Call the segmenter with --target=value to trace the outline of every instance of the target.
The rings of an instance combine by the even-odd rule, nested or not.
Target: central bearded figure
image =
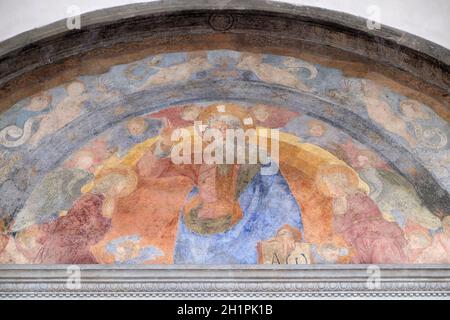
[[[155,174],[155,170],[144,168],[153,162],[152,168],[162,165],[160,161],[165,161],[167,166],[173,169],[164,170],[164,174],[177,174],[191,178],[193,187],[187,196],[180,211],[174,256],[174,263],[191,264],[248,264],[257,263],[257,245],[259,241],[273,237],[283,225],[287,224],[302,231],[301,210],[282,175],[278,172],[272,175],[261,175],[261,164],[210,164],[174,165],[166,159],[172,144],[163,144],[169,140],[162,138],[158,148],[159,153],[153,152],[153,159],[145,157],[138,165],[141,175]],[[225,138],[226,131],[253,128],[252,122],[246,118],[246,125],[242,119],[247,115],[243,109],[232,105],[219,105],[205,108],[197,118],[209,128],[218,129]]]
[[[103,215],[111,219],[111,228],[101,241],[90,248],[99,263],[118,263],[117,257],[131,257],[125,262],[146,259],[143,263],[160,264],[256,264],[262,260],[258,248],[261,242],[276,238],[280,231],[287,228],[298,235],[291,248],[313,248],[334,243],[338,251],[349,253],[339,256],[339,263],[348,263],[354,253],[352,247],[333,227],[332,197],[323,194],[317,189],[316,178],[322,166],[331,164],[351,170],[347,165],[320,147],[300,142],[297,137],[284,133],[279,134],[279,156],[268,156],[273,150],[272,142],[266,140],[266,160],[250,164],[246,151],[244,161],[207,163],[194,161],[198,154],[211,144],[211,140],[202,141],[202,148],[189,151],[190,163],[175,163],[171,156],[177,142],[172,139],[176,129],[188,130],[193,141],[196,134],[209,128],[217,129],[224,137],[227,130],[255,130],[260,138],[264,129],[268,130],[282,128],[299,114],[293,112],[260,105],[248,108],[232,104],[216,104],[205,107],[193,106],[169,108],[146,117],[161,119],[165,126],[160,130],[160,135],[135,146],[123,157],[113,156],[104,163],[93,181],[83,188],[84,193],[93,192],[105,194],[105,202],[102,209]],[[125,255],[117,253],[128,250],[119,239],[133,239],[133,250]],[[368,192],[368,187],[357,177],[355,186],[362,192]],[[273,167],[275,158],[277,171],[266,170]],[[201,122],[205,128],[200,129],[194,124]],[[245,140],[245,150],[252,142]],[[257,144],[261,144],[261,139],[257,139]],[[287,259],[294,262],[300,259]],[[303,252],[307,256],[313,253]],[[265,261],[273,260],[266,257]]]

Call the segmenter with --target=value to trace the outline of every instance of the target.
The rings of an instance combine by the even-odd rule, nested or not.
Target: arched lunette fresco
[[[403,45],[396,36],[359,34],[344,22],[338,27],[335,21],[320,21],[320,10],[315,21],[304,18],[309,9],[294,17],[283,7],[280,12],[257,11],[250,7],[241,11],[191,10],[135,16],[120,22],[88,24],[85,29],[51,37],[3,56],[1,102],[11,108],[0,117],[3,164],[1,192],[3,261],[13,263],[337,263],[449,263],[447,250],[449,202],[448,185],[448,77],[445,50],[421,47],[422,53],[413,44]],[[178,181],[170,175],[157,180],[144,162],[152,163],[152,156],[169,127],[189,127],[196,118],[208,121],[220,117],[220,113],[227,113],[226,123],[245,122],[249,116],[262,127],[282,129],[281,173],[269,179],[248,168],[237,174],[245,181],[202,185],[198,180],[193,186],[183,180],[189,173],[178,169]],[[214,203],[212,213],[231,212],[231,220],[198,220],[198,213],[211,214],[193,204],[214,188],[227,200],[224,186],[231,190],[238,189],[239,199]],[[356,174],[361,184],[348,195],[328,194],[320,177],[339,175],[354,184]],[[126,186],[114,197],[105,187],[105,179],[111,183]],[[156,55],[144,48],[153,42],[160,53]],[[352,224],[358,215],[368,217]],[[345,56],[353,48],[358,55]],[[61,74],[48,74],[57,69]]]

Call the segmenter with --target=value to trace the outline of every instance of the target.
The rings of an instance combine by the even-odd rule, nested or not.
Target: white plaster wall
[[[412,33],[432,41],[450,49],[450,0],[285,0],[283,1],[303,5],[307,5],[320,7],[348,13],[373,20],[378,20],[384,24]],[[67,17],[67,11],[69,7],[75,5],[79,7],[83,13],[100,9],[133,3],[147,2],[143,0],[0,0],[0,41],[9,38],[22,32],[48,24]],[[378,19],[371,9],[373,5],[378,6],[380,15]]]

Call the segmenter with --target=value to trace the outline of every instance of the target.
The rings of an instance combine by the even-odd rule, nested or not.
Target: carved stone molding
[[[67,287],[68,275],[67,266],[0,266],[0,299],[31,299],[35,298],[50,299],[56,298],[63,299],[122,298],[137,299],[141,298],[150,299],[166,298],[171,299],[223,299],[234,298],[257,299],[357,299],[367,298],[406,299],[416,298],[433,299],[450,299],[450,267],[442,266],[381,266],[379,287],[369,279],[368,266],[322,266],[318,265],[305,267],[283,266],[178,266],[138,266],[134,267],[112,266],[80,266],[81,288],[72,290]]]

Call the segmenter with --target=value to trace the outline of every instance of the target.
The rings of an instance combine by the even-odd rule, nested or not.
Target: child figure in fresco
[[[202,53],[192,53],[188,55],[188,61],[165,68],[159,67],[157,65],[159,62],[158,56],[148,63],[154,68],[158,70],[158,72],[148,78],[145,82],[138,90],[146,90],[151,88],[155,86],[160,86],[174,83],[182,81],[188,81],[193,74],[212,68],[212,65],[209,63],[207,55]]]
[[[375,203],[364,193],[358,189],[358,180],[356,174],[352,171],[344,167],[334,166],[326,166],[320,169],[317,180],[317,184],[320,190],[333,199],[334,227],[335,232],[343,236],[353,250],[353,254],[352,263],[359,264],[386,264],[407,263],[408,261],[405,251],[407,243],[402,230],[396,223],[386,221]]]
[[[59,130],[72,121],[77,118],[80,114],[83,103],[88,99],[88,94],[85,94],[85,86],[83,82],[79,81],[70,82],[65,88],[68,96],[56,105],[53,111],[43,116],[37,132],[30,138],[30,143],[33,147],[38,144],[42,138]]]
[[[403,138],[411,147],[415,147],[418,143],[416,138],[408,132],[407,122],[403,120],[400,116],[396,114],[390,104],[382,98],[383,89],[371,81],[367,80],[363,82],[364,101],[366,105],[368,114],[373,121],[389,131]]]

